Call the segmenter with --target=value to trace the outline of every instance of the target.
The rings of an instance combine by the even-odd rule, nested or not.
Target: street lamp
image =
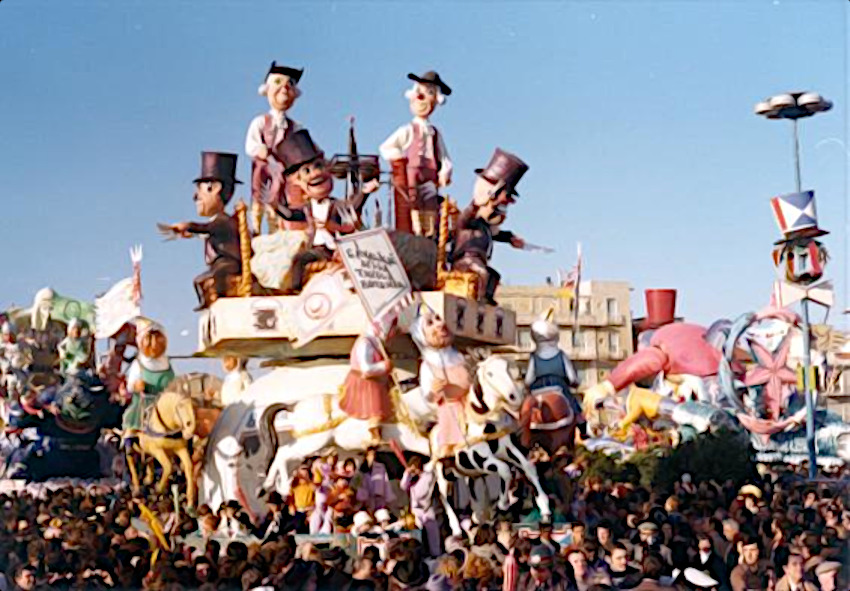
[[[832,108],[833,103],[814,92],[791,92],[774,96],[756,104],[754,110],[756,114],[771,119],[790,119],[793,124],[795,177],[797,194],[802,192],[800,166],[798,120]],[[810,329],[808,307],[808,298],[804,298],[801,303],[804,342],[803,347],[803,383],[807,414],[806,427],[809,458],[809,477],[813,480],[816,476],[816,448],[814,430],[814,403],[811,380],[810,339]]]

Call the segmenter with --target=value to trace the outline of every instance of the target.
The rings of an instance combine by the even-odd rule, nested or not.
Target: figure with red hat
[[[283,164],[287,182],[301,189],[308,200],[304,205],[298,207],[279,204],[275,210],[287,222],[302,222],[306,224],[307,244],[294,258],[287,287],[290,291],[299,291],[303,286],[306,267],[310,263],[330,260],[336,250],[335,235],[355,232],[360,225],[360,216],[368,195],[376,190],[379,185],[377,178],[364,184],[361,190],[348,200],[339,200],[330,196],[333,189],[333,177],[323,152],[313,141],[307,130],[299,130],[288,137],[275,151],[275,155]]]
[[[235,178],[237,155],[232,153],[202,152],[201,161],[201,175],[193,181],[196,187],[193,199],[199,215],[209,218],[207,222],[183,222],[169,226],[161,224],[160,229],[187,238],[197,235],[205,235],[205,259],[209,269],[196,277],[194,283],[200,305],[194,310],[198,311],[208,306],[204,291],[206,283],[211,279],[214,283],[215,291],[220,296],[226,295],[228,278],[240,274],[242,270],[238,224],[237,219],[225,212],[225,207],[233,196],[236,184],[242,183]]]
[[[640,337],[644,344],[640,345],[637,352],[617,365],[611,372],[606,380],[588,389],[584,395],[585,412],[592,413],[601,401],[637,382],[653,378],[661,372],[668,379],[675,379],[679,376],[694,376],[702,381],[717,375],[722,355],[720,349],[708,338],[709,330],[701,326],[675,321],[675,290],[646,290],[647,318],[641,325],[643,332]]]
[[[381,156],[391,164],[393,183],[395,190],[394,201],[397,229],[403,231],[430,237],[437,236],[439,208],[438,188],[447,186],[451,183],[452,164],[441,133],[428,121],[438,105],[444,104],[446,97],[451,94],[451,89],[434,70],[419,76],[411,73],[407,76],[414,84],[405,94],[410,103],[410,110],[414,117],[412,121],[400,127],[388,137],[380,147]]]
[[[528,165],[516,156],[497,147],[486,168],[476,170],[477,177],[473,193],[473,202],[461,213],[452,253],[452,269],[477,273],[483,288],[478,290],[488,304],[495,305],[494,295],[500,280],[500,274],[488,265],[494,241],[509,243],[515,248],[524,248],[525,241],[512,233],[499,229],[506,217],[508,205],[513,204],[517,195],[516,185],[528,169]]]
[[[351,368],[344,383],[344,392],[339,404],[341,409],[351,417],[368,421],[371,437],[370,445],[378,445],[382,442],[380,424],[392,416],[392,405],[390,397],[392,362],[381,343],[381,333],[386,333],[388,339],[395,329],[397,317],[386,321],[389,326],[386,331],[371,323],[366,333],[358,337],[354,344],[350,356]]]
[[[286,189],[282,165],[275,153],[282,142],[301,127],[298,123],[288,117],[287,113],[301,93],[298,85],[304,70],[281,65],[273,61],[263,82],[258,89],[258,93],[267,98],[271,110],[254,118],[249,125],[245,143],[245,151],[252,160],[252,220],[255,234],[260,234],[263,216],[267,214],[270,233],[275,230],[277,217],[273,215],[273,206],[285,198],[285,190],[292,197],[293,205],[298,205],[293,201],[301,199],[293,190]]]

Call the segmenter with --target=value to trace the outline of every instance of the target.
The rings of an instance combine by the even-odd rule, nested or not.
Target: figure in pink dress
[[[432,459],[438,459],[452,456],[465,442],[466,421],[465,414],[466,398],[471,386],[470,373],[464,358],[453,345],[453,337],[441,316],[423,304],[418,316],[411,329],[411,336],[422,349],[422,359],[419,376],[421,389],[429,402],[437,403],[437,422],[435,438],[437,449],[432,451]]]

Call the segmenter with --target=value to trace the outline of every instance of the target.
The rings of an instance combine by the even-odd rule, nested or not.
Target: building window
[[[607,310],[607,314],[609,319],[615,319],[619,317],[619,306],[617,298],[607,298],[606,304]]]
[[[573,349],[573,331],[568,329],[561,329],[559,337],[559,347],[568,352]]]
[[[608,348],[610,353],[615,355],[619,353],[619,341],[619,334],[616,332],[612,332],[608,334]]]
[[[584,315],[592,315],[591,299],[588,297],[580,297],[579,300],[579,314]]]
[[[519,330],[518,333],[519,345],[522,350],[529,350],[533,349],[534,344],[532,339],[531,334],[529,329],[524,328]]]

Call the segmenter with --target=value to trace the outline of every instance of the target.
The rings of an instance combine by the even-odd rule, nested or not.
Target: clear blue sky
[[[241,152],[248,121],[268,107],[255,91],[272,59],[304,68],[303,95],[292,113],[329,153],[345,148],[347,115],[357,116],[360,149],[373,148],[409,116],[404,93],[407,72],[436,68],[455,90],[433,120],[442,129],[457,170],[451,196],[467,203],[476,169],[497,145],[520,154],[531,166],[506,226],[533,242],[558,248],[558,256],[499,250],[495,261],[511,284],[534,283],[573,263],[576,240],[585,244],[587,278],[629,280],[635,288],[632,308],[643,313],[642,289],[673,286],[680,290],[679,313],[704,323],[765,305],[774,273],[769,253],[778,234],[768,205],[770,196],[794,190],[790,126],[753,116],[752,105],[766,96],[789,89],[815,89],[835,101],[836,109],[802,124],[803,182],[818,192],[821,226],[833,231],[826,241],[834,257],[827,271],[840,287],[840,308],[845,308],[847,144],[847,1],[514,2],[394,3],[389,2],[85,1],[3,0],[0,6],[0,185],[4,210],[0,223],[3,279],[0,306],[27,303],[38,288],[49,285],[63,293],[89,299],[129,272],[128,246],[144,244],[144,311],[170,326],[174,353],[192,352],[196,336],[192,277],[204,268],[200,241],[160,242],[154,223],[194,219],[192,184],[203,148]],[[241,159],[240,178],[249,180],[249,163]]]

